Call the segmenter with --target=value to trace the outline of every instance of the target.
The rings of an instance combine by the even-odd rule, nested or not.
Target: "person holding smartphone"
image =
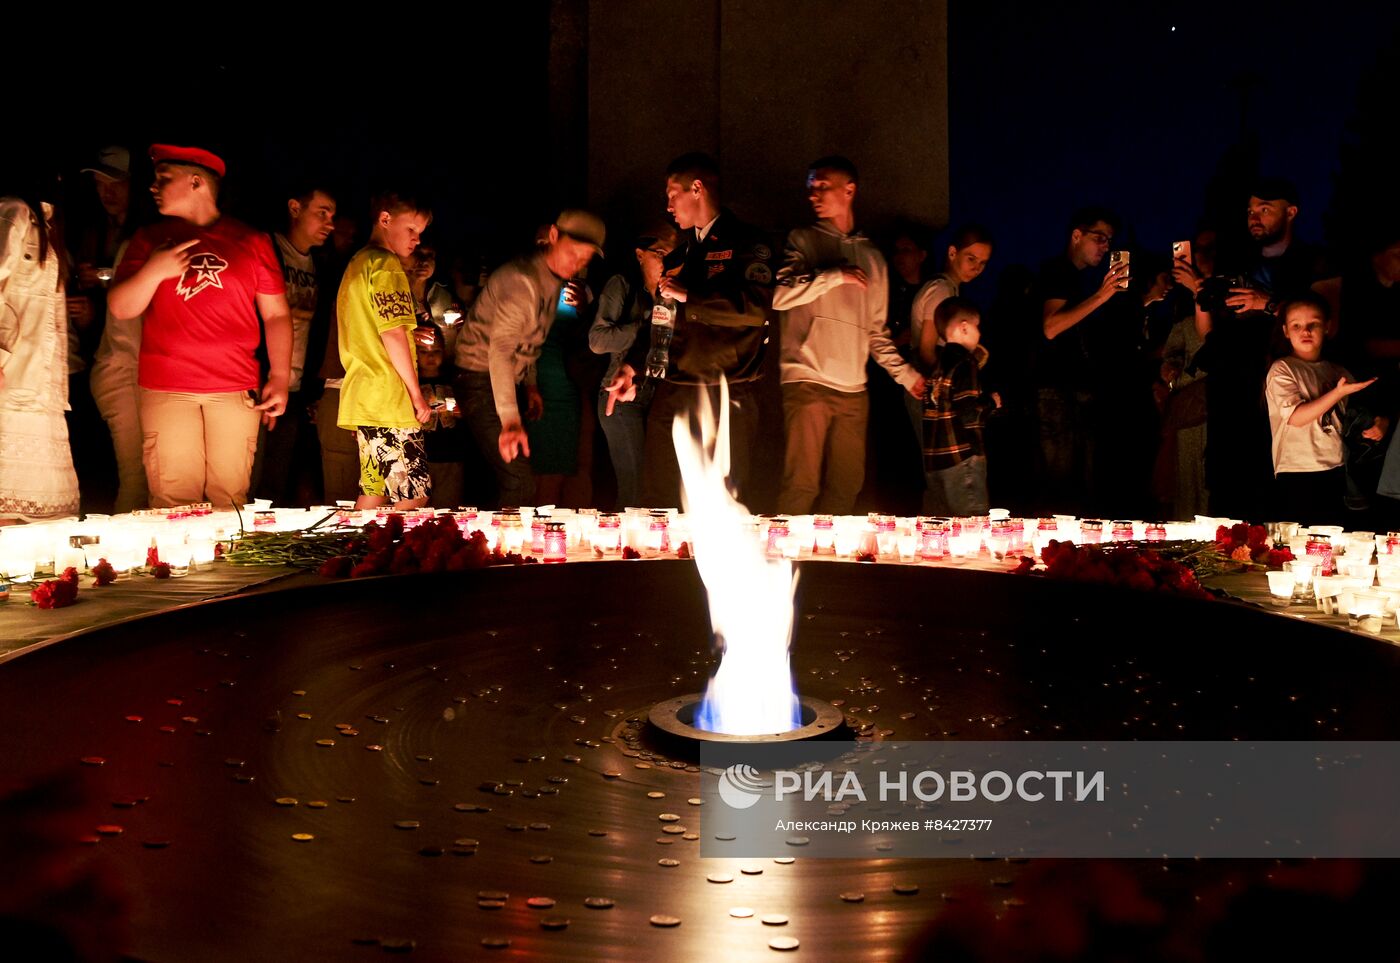
[[[1099,407],[1104,345],[1115,337],[1106,305],[1121,292],[1120,284],[1127,276],[1127,264],[1123,261],[1100,274],[1097,270],[1109,252],[1119,221],[1106,207],[1085,207],[1073,213],[1065,251],[1042,264],[1033,295],[1040,307],[1041,332],[1034,368],[1041,444],[1041,473],[1045,510],[1079,513],[1096,497],[1094,464],[1102,414]]]

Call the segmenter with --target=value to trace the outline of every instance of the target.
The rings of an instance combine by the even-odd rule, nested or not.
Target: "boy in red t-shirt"
[[[153,508],[208,500],[220,509],[245,503],[260,421],[272,426],[287,404],[292,331],[283,278],[268,236],[219,213],[217,200],[225,163],[211,151],[155,144],[150,148],[156,175],[151,191],[164,220],[135,233],[108,294],[109,313],[121,319],[144,315],[138,377],[146,470]],[[270,367],[268,381],[258,393],[259,371],[255,353],[264,330]]]

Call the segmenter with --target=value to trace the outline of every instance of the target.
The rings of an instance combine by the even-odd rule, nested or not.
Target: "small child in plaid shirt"
[[[1001,405],[996,394],[983,392],[978,375],[989,355],[980,344],[980,312],[972,301],[955,295],[940,302],[933,316],[940,342],[923,409],[923,453],[928,495],[926,510],[933,514],[968,516],[984,514],[988,509],[985,448],[982,433],[984,415]]]

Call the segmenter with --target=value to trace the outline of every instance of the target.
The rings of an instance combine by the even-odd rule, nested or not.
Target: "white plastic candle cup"
[[[1271,596],[1276,604],[1286,604],[1292,599],[1295,583],[1295,578],[1293,572],[1281,570],[1279,571],[1267,571],[1267,576]]]
[[[1321,565],[1321,560],[1316,557],[1300,556],[1287,564],[1287,568],[1294,578],[1294,600],[1308,600],[1314,598],[1314,582]]]

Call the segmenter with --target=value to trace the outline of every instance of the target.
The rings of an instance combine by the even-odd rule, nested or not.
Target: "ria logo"
[[[746,809],[754,805],[760,800],[764,788],[772,784],[763,780],[757,770],[750,766],[742,764],[735,764],[723,771],[718,780],[718,791],[721,798],[729,807],[736,809]]]
[[[191,259],[188,266],[177,282],[176,292],[187,301],[208,287],[223,288],[219,275],[229,266],[228,262],[214,253],[196,253]]]

